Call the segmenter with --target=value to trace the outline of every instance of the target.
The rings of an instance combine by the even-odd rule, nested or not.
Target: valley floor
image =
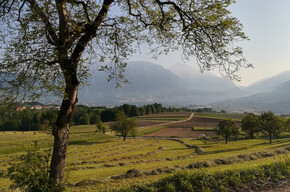
[[[178,171],[186,170],[193,173],[199,170],[206,170],[211,172],[215,172],[235,168],[244,168],[257,166],[289,157],[290,145],[290,133],[286,132],[278,139],[274,140],[270,145],[267,138],[263,138],[251,140],[242,139],[225,144],[223,140],[216,139],[210,140],[206,143],[194,137],[188,138],[171,138],[163,139],[129,138],[124,142],[118,137],[96,133],[94,124],[87,126],[75,126],[71,127],[70,140],[65,171],[66,175],[66,180],[69,184],[69,191],[97,191],[110,190],[128,186],[135,184],[144,184],[156,181]],[[30,145],[33,141],[37,140],[42,149],[48,149],[51,145],[53,140],[52,136],[38,132],[0,132],[0,171],[3,172],[9,167],[9,163],[14,158],[24,153],[25,145]],[[149,127],[140,129],[139,136],[149,134],[153,131],[164,130],[162,126],[158,127]],[[11,183],[8,179],[0,178],[0,191],[8,191],[8,188]],[[175,117],[175,121],[187,119],[190,114],[185,114],[183,116],[167,117],[172,121]],[[166,121],[161,119],[151,120],[155,117],[146,117],[152,121]],[[145,118],[141,118],[137,121],[145,121]],[[184,129],[180,125],[179,129]]]

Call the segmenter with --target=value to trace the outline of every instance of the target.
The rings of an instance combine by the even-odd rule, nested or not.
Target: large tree
[[[228,139],[232,137],[237,138],[237,135],[238,137],[240,130],[239,132],[239,127],[237,126],[236,121],[230,119],[226,119],[219,122],[216,128],[216,133],[224,138],[225,138],[226,145],[228,143]]]
[[[0,83],[2,100],[8,102],[15,100],[30,98],[34,99],[46,93],[52,92],[62,97],[62,104],[53,130],[54,140],[54,145],[50,171],[50,176],[54,181],[63,179],[66,154],[68,145],[69,129],[74,107],[78,100],[77,93],[80,85],[88,76],[88,63],[111,61],[109,65],[100,65],[100,69],[110,71],[108,79],[115,79],[117,84],[124,80],[122,73],[126,65],[125,61],[127,57],[134,53],[142,43],[148,43],[154,56],[176,50],[181,50],[183,59],[196,58],[201,70],[209,70],[217,67],[223,75],[233,78],[237,78],[235,73],[239,68],[248,66],[243,57],[241,48],[232,44],[237,41],[247,39],[242,30],[242,26],[238,20],[230,14],[228,8],[234,0],[128,0],[1,0],[0,4],[0,20],[1,25],[0,36],[0,60]]]
[[[262,131],[263,132],[269,136],[269,143],[272,143],[272,137],[274,136],[278,137],[283,131],[284,125],[283,119],[277,116],[275,116],[273,112],[265,112],[261,114],[259,120],[260,118],[260,127]]]
[[[254,139],[254,135],[259,133],[260,129],[259,123],[260,124],[259,120],[259,116],[258,116],[253,113],[248,113],[242,120],[242,125],[241,123],[242,130],[248,134],[250,139]]]

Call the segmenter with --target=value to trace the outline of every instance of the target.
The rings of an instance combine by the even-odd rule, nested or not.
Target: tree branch
[[[40,14],[40,17],[43,22],[45,25],[45,27],[50,37],[51,38],[47,40],[49,41],[52,40],[54,45],[57,45],[58,43],[58,39],[54,29],[48,18],[44,12],[39,6],[36,2],[35,0],[27,0],[28,4],[29,2],[29,7],[36,12]]]
[[[153,24],[151,24],[146,22],[143,18],[141,13],[140,12],[137,14],[136,14],[132,12],[132,8],[130,0],[127,0],[127,4],[129,8],[129,13],[130,15],[135,17],[138,18],[139,18],[139,20],[143,23],[144,27],[148,27],[149,26]],[[140,1],[141,6],[143,6],[142,2]]]
[[[79,1],[75,0],[74,3],[79,4],[81,4],[83,8],[86,18],[89,24],[91,21],[91,20],[89,16],[87,8],[87,4],[83,1]]]
[[[72,63],[77,64],[86,46],[90,41],[92,39],[95,37],[97,29],[100,27],[103,21],[107,15],[109,8],[114,1],[115,0],[104,0],[103,3],[102,7],[97,16],[93,22],[93,23],[86,26],[85,33],[79,40],[76,45],[71,56]],[[77,68],[77,66],[73,66],[76,68]]]
[[[60,51],[65,52],[66,52],[65,47],[66,44],[69,38],[69,31],[68,20],[66,10],[66,6],[65,4],[66,2],[62,0],[55,0],[56,5],[59,19],[59,41],[57,46]]]

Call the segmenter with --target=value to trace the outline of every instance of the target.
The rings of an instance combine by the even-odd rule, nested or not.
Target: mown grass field
[[[86,126],[73,126],[70,131],[70,140],[67,158],[66,169],[66,179],[69,184],[69,191],[97,191],[110,190],[135,184],[142,184],[156,181],[173,173],[179,170],[187,170],[191,173],[201,169],[205,169],[213,172],[227,169],[236,168],[250,167],[276,161],[285,157],[290,149],[290,133],[284,133],[279,139],[275,139],[272,144],[268,144],[268,138],[263,138],[251,140],[241,139],[237,141],[231,141],[226,145],[223,140],[216,140],[208,141],[207,144],[195,138],[179,139],[157,139],[149,138],[145,139],[137,138],[138,139],[128,138],[124,143],[121,138],[110,135],[104,135],[97,133],[94,125]],[[9,161],[14,157],[18,156],[24,152],[26,145],[30,145],[33,141],[37,140],[42,149],[47,149],[52,145],[53,139],[50,135],[38,132],[0,132],[0,171],[3,172],[9,167]],[[11,183],[8,179],[0,178],[0,191],[6,191]],[[141,128],[138,135],[142,135],[162,128],[158,126],[154,127]],[[179,119],[185,119],[190,115],[186,115]],[[155,115],[154,119],[158,119]]]
[[[195,116],[198,117],[205,117],[219,119],[232,119],[238,121],[242,120],[246,115],[247,114],[237,113],[212,113],[202,112],[198,112],[200,113],[195,113]]]

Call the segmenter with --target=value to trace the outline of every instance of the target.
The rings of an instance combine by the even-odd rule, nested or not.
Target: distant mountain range
[[[274,76],[252,84],[244,89],[244,91],[251,95],[249,96],[221,101],[217,102],[211,104],[212,107],[216,109],[224,109],[230,111],[250,111],[255,112],[272,111],[276,113],[290,114],[290,71],[286,71],[278,74]]]
[[[94,106],[100,105],[113,106],[120,105],[125,103],[141,105],[151,103],[161,103],[168,106],[191,106],[195,105],[212,107],[212,109],[241,112],[255,112],[272,111],[276,113],[290,114],[290,71],[283,72],[274,76],[254,83],[246,87],[241,88],[235,85],[231,80],[215,76],[209,72],[201,73],[197,71],[185,64],[179,64],[166,69],[160,65],[147,62],[137,61],[139,62],[129,62],[124,75],[131,82],[128,84],[123,84],[123,88],[116,88],[115,81],[107,82],[108,73],[95,70],[89,81],[89,86],[84,87],[79,89],[79,104],[84,104]],[[50,97],[44,97],[44,103],[50,103],[53,99]]]
[[[230,80],[218,77],[209,73],[202,74],[181,63],[182,66],[174,66],[169,69],[166,69],[160,65],[140,61],[138,62],[129,62],[124,76],[131,82],[128,84],[124,84],[122,88],[115,89],[115,82],[106,82],[107,74],[104,72],[95,72],[89,82],[89,86],[80,89],[79,96],[79,103],[93,105],[116,105],[124,103],[139,104],[144,104],[158,102],[167,105],[181,105],[183,106],[193,104],[203,105],[224,99],[235,98],[241,95],[241,90]]]

